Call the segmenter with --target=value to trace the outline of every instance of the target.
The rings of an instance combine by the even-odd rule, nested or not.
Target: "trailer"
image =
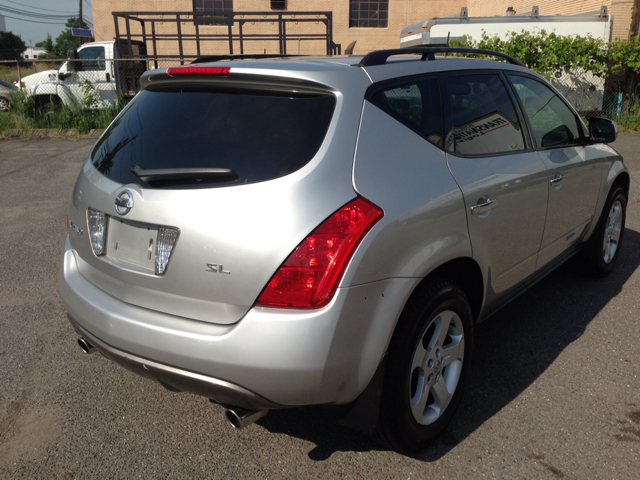
[[[485,32],[490,37],[497,36],[505,40],[509,33],[519,33],[524,30],[536,35],[542,30],[562,36],[589,36],[607,43],[611,41],[614,17],[609,15],[606,5],[597,11],[573,15],[540,16],[538,7],[534,6],[530,12],[514,15],[487,17],[469,17],[467,7],[463,7],[459,14],[443,18],[436,17],[405,26],[400,33],[400,47],[431,46],[448,46],[450,40],[466,41],[470,39],[480,40]],[[549,80],[572,105],[580,112],[596,112],[602,110],[605,79],[576,68],[576,70],[555,72]]]
[[[490,17],[468,17],[468,7],[463,7],[459,14],[443,18],[434,17],[405,27],[401,30],[400,39],[400,47],[427,46],[447,46],[449,41],[454,39],[460,41],[470,38],[478,40],[482,37],[483,32],[490,36],[496,35],[504,39],[509,31],[517,33],[523,30],[533,33],[542,30],[564,36],[576,35],[581,36],[589,36],[600,39],[607,43],[611,41],[613,16],[608,15],[608,10],[605,5],[598,11],[574,15],[565,15],[543,16],[539,15],[539,8],[535,5],[530,12],[514,15]]]

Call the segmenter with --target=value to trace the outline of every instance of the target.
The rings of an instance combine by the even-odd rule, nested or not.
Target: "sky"
[[[27,46],[34,45],[41,41],[45,40],[48,32],[54,40],[66,28],[64,25],[67,17],[78,17],[79,9],[79,2],[83,1],[83,18],[92,25],[91,0],[0,0],[0,15],[5,15],[6,30],[20,36]],[[32,15],[17,12],[27,12]]]

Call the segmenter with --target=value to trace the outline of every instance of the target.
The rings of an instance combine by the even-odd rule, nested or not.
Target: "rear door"
[[[509,74],[509,78],[522,105],[531,129],[538,154],[545,164],[548,171],[550,184],[548,212],[537,268],[542,268],[580,241],[593,219],[603,171],[598,155],[589,155],[588,149],[593,147],[585,146],[582,124],[573,111],[555,92],[541,81],[531,76]]]
[[[488,286],[487,303],[493,303],[519,287],[525,279],[535,271],[536,259],[543,234],[547,206],[548,184],[546,168],[541,158],[531,147],[504,78],[498,71],[446,75],[442,77],[445,91],[446,134],[445,143],[449,167],[463,193],[474,257],[484,271]]]

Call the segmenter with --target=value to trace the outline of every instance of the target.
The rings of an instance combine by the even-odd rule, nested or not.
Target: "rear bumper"
[[[129,370],[144,377],[156,380],[169,390],[191,393],[213,399],[219,403],[232,405],[253,410],[283,408],[284,406],[276,404],[244,388],[229,382],[151,361],[116,349],[99,340],[83,328],[69,315],[69,321],[77,332],[94,346],[102,355]]]
[[[109,295],[86,280],[79,272],[77,256],[66,239],[59,277],[60,293],[75,329],[108,358],[137,373],[160,380],[165,386],[206,396],[220,402],[252,409],[277,408],[317,404],[344,404],[356,399],[370,381],[387,347],[400,311],[418,279],[390,279],[359,286],[339,289],[331,303],[322,309],[307,311],[253,307],[241,321],[233,325],[219,325],[166,314],[126,303]]]

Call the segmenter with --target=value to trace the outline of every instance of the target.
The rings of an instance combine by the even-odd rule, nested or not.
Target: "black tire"
[[[626,216],[627,197],[622,187],[614,183],[610,192],[598,222],[586,246],[583,256],[589,274],[595,277],[603,277],[612,271],[618,259],[623,239]]]
[[[4,97],[0,96],[0,111],[8,111],[10,103],[9,99],[8,99]]]
[[[425,447],[445,430],[459,404],[467,379],[473,344],[473,318],[469,303],[464,293],[454,282],[440,279],[424,284],[413,294],[402,313],[390,343],[380,415],[376,436],[397,451],[409,454],[417,452]],[[439,408],[438,390],[445,393],[439,394],[445,401],[444,408]],[[439,335],[444,325],[447,329],[447,334]],[[447,385],[446,392],[440,389]],[[445,357],[447,349],[451,355]]]

